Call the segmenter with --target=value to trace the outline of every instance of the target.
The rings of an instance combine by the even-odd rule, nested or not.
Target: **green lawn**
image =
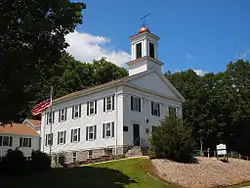
[[[1,177],[0,178],[1,187],[12,188],[18,188],[22,187],[27,188],[75,188],[132,188],[175,188],[175,186],[171,185],[159,180],[157,180],[150,175],[146,174],[143,169],[147,168],[150,169],[150,161],[147,159],[128,159],[130,160],[125,160],[93,165],[89,166],[75,168],[61,169],[52,169],[48,171],[15,177],[11,177],[7,178]]]
[[[250,182],[245,182],[247,183],[244,183],[237,185],[230,186],[229,188],[240,188],[246,186],[250,186]]]

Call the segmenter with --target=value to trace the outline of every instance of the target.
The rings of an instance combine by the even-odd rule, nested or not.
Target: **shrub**
[[[193,158],[194,145],[194,141],[191,134],[191,130],[188,126],[184,125],[181,119],[177,118],[172,118],[166,117],[165,119],[160,122],[160,126],[155,129],[152,133],[150,151],[149,153],[151,158],[168,158],[168,159],[180,162],[190,162]]]
[[[50,156],[47,156],[49,155],[40,151],[32,151],[31,162],[31,166],[33,170],[45,170],[50,169],[51,165],[51,161]]]

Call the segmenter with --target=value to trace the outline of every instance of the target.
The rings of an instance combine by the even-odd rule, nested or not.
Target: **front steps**
[[[148,147],[134,146],[132,147],[125,152],[125,157],[132,157],[147,156],[148,154]]]

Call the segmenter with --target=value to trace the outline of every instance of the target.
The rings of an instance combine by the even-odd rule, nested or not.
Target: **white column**
[[[155,55],[155,59],[158,59],[158,44],[156,42],[154,51]]]
[[[147,39],[144,39],[143,42],[143,52],[142,57],[144,57],[148,55],[147,50]]]

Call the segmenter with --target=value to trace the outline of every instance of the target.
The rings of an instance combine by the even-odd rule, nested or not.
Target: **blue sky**
[[[93,58],[97,58],[103,55],[107,55],[108,59],[120,65],[127,61],[130,51],[129,37],[137,33],[141,26],[140,17],[148,13],[151,14],[147,20],[148,26],[152,33],[160,37],[159,48],[159,59],[165,63],[163,71],[169,70],[174,71],[185,70],[190,68],[207,72],[217,72],[225,70],[226,66],[230,60],[234,61],[238,58],[250,59],[250,27],[249,14],[250,0],[149,0],[128,0],[124,1],[110,0],[103,1],[97,0],[85,0],[81,2],[87,3],[87,8],[83,13],[84,17],[83,24],[77,27],[77,33],[71,36],[67,39],[72,47],[69,51],[78,59],[84,61],[89,61]]]

